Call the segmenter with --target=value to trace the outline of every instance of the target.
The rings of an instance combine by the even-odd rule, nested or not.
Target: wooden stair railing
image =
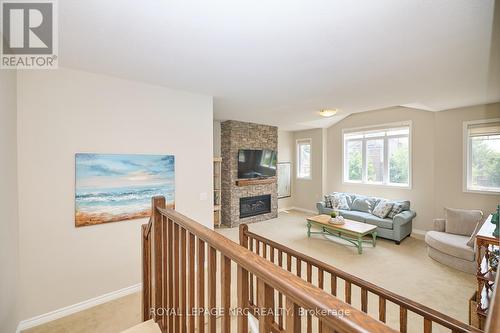
[[[165,198],[155,196],[152,200],[152,217],[150,223],[142,227],[143,243],[143,320],[154,318],[163,332],[176,333],[193,332],[204,333],[227,332],[236,331],[240,333],[248,332],[249,315],[253,314],[258,318],[258,333],[278,332],[295,333],[301,332],[306,317],[302,316],[304,309],[319,325],[314,331],[346,333],[360,333],[397,332],[390,327],[347,304],[321,289],[309,283],[223,236],[171,209],[165,209]],[[280,306],[285,312],[282,316],[277,314],[276,294],[282,295],[284,302]],[[255,282],[256,302],[250,302],[254,299],[250,275]],[[236,317],[237,330],[233,330],[231,319]],[[237,293],[236,302],[231,291],[236,284]],[[305,331],[312,332],[310,324]],[[234,278],[233,267],[236,274]]]
[[[498,271],[496,275],[495,285],[496,287],[491,298],[489,307],[488,311],[488,315],[485,328],[485,333],[496,333],[500,332],[500,292],[498,287],[500,282],[500,274]]]
[[[397,329],[401,332],[408,332],[408,312],[422,317],[422,332],[427,333],[432,332],[433,327],[441,326],[454,333],[463,332],[482,332],[482,331],[437,311],[352,275],[332,266],[259,235],[249,231],[247,225],[240,225],[240,244],[250,250],[280,267],[285,268],[308,282],[313,283],[321,289],[328,291],[335,296],[340,295],[339,285],[343,284],[344,301],[349,304],[353,303],[352,295],[354,285],[360,289],[360,307],[362,312],[368,313],[368,295],[372,294],[378,297],[378,321],[386,323],[388,302],[395,304],[399,309],[399,325]],[[252,281],[250,285],[250,302],[253,302],[253,292],[255,283]],[[316,276],[316,281],[312,281],[313,269]],[[311,317],[307,317],[307,325],[310,326]],[[330,287],[325,282],[328,276],[330,281]],[[282,303],[280,298],[278,298],[279,307]],[[301,269],[305,266],[305,272]],[[496,333],[500,333],[497,329]]]

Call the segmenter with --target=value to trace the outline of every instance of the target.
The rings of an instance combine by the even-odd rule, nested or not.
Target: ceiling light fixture
[[[334,116],[337,112],[339,110],[335,109],[322,109],[324,110],[320,110],[319,114],[324,117],[330,117]]]

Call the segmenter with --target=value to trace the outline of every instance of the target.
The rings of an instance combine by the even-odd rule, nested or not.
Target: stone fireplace
[[[238,149],[268,149],[277,151],[277,140],[278,134],[277,127],[230,120],[221,123],[221,146],[222,168],[222,223],[227,226],[233,227],[243,223],[251,223],[276,218],[278,214],[277,183],[276,178],[270,178],[263,181],[238,181]]]

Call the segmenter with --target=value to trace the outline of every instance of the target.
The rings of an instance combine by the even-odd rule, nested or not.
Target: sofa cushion
[[[381,199],[377,204],[373,210],[372,214],[382,219],[386,218],[392,209],[394,203],[384,199]]]
[[[367,197],[361,196],[357,196],[354,200],[351,206],[351,210],[369,213],[371,213],[374,207],[378,200],[374,198]]]
[[[393,221],[392,219],[388,219],[388,218],[383,219],[373,215],[366,217],[364,222],[368,224],[374,225],[381,228],[388,229],[393,229],[394,226]]]
[[[427,245],[443,253],[462,259],[470,261],[474,261],[475,254],[473,249],[466,245],[469,237],[465,236],[441,232],[435,231],[428,231],[425,236],[425,241]]]
[[[330,197],[331,203],[333,209],[348,210],[350,209],[347,199],[347,195],[343,193],[335,193],[334,195]]]
[[[476,226],[483,218],[483,213],[478,210],[467,210],[457,209],[445,208],[445,217],[446,219],[445,232],[448,233],[466,236],[470,237],[473,233]]]
[[[365,219],[373,215],[369,213],[357,211],[339,210],[340,215],[347,219],[349,219],[360,222],[365,222]]]
[[[387,217],[393,219],[394,217],[395,216],[403,211],[411,210],[410,209],[410,202],[406,200],[402,200],[404,201],[393,201],[393,206]]]

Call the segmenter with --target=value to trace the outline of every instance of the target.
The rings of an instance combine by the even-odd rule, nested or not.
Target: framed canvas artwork
[[[291,195],[291,164],[292,163],[288,162],[277,163],[278,191],[278,199],[280,198],[284,198],[292,196]]]
[[[168,206],[173,208],[175,204],[175,158],[171,155],[108,154],[100,154],[78,153],[75,157],[75,226],[77,227],[149,217],[151,213],[151,197],[156,196],[165,196]]]

